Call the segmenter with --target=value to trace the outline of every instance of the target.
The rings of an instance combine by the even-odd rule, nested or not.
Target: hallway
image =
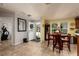
[[[51,43],[49,47],[47,47],[47,42],[45,42],[42,44],[39,42],[30,41],[27,43],[23,43],[15,46],[11,46],[7,43],[4,42],[6,41],[2,42],[2,44],[0,44],[0,48],[1,46],[0,51],[0,55],[3,56],[76,56],[77,54],[77,49],[76,45],[71,44],[71,52],[68,52],[68,48],[67,50],[65,46],[65,48],[62,52],[61,50],[61,54],[58,53],[58,50],[55,50],[53,53],[52,48],[52,47]]]

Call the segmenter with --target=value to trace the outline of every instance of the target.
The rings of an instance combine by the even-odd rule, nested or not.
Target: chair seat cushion
[[[50,39],[53,39],[52,35],[51,37],[50,35]]]
[[[66,38],[62,38],[60,39],[64,41],[68,41],[68,40],[67,36]]]

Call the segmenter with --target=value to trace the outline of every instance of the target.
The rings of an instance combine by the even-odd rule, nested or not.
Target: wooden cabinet
[[[76,29],[79,29],[79,17],[76,17],[75,19],[76,27],[75,25]]]
[[[77,36],[77,56],[79,56],[79,36]]]

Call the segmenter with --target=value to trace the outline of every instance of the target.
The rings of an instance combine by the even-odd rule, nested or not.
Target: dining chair
[[[58,49],[59,49],[59,54],[62,49],[62,44],[61,35],[60,34],[56,34],[52,36],[54,37],[53,44],[53,52],[55,48]]]
[[[67,46],[69,50],[70,51],[71,51],[70,46],[70,44],[71,34],[66,34],[68,35],[63,38],[62,39],[62,43],[63,45],[67,45]],[[67,44],[64,44],[65,43]]]

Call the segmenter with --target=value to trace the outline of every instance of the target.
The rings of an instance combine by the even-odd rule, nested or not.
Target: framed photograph
[[[18,32],[22,32],[26,31],[26,20],[21,18],[19,18],[17,19],[18,25]]]

